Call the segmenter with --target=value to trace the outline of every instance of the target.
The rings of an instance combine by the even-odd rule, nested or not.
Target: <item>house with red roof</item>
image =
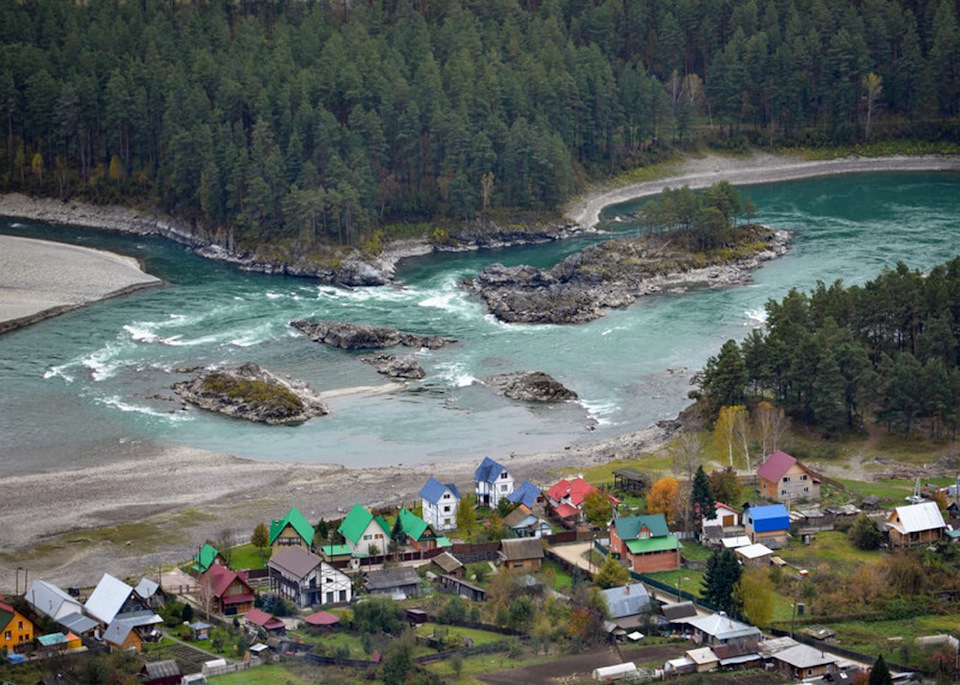
[[[760,494],[769,500],[785,503],[803,500],[820,500],[820,477],[792,456],[780,450],[775,450],[758,469]]]
[[[281,636],[285,635],[286,626],[283,621],[259,609],[252,609],[245,614],[244,619],[245,623],[255,629],[263,630],[267,634]]]
[[[562,479],[546,492],[547,500],[561,520],[572,525],[578,524],[583,520],[582,507],[585,500],[591,493],[600,491],[580,476],[572,480]],[[605,495],[615,503],[620,502],[609,495]]]
[[[215,613],[227,615],[243,614],[253,609],[255,594],[243,573],[234,571],[218,564],[213,564],[199,579],[200,590],[202,601]]]

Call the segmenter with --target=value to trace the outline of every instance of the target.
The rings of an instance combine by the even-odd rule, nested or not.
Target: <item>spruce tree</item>
[[[892,677],[888,667],[882,654],[880,654],[874,664],[869,675],[868,685],[892,685]]]
[[[733,595],[734,586],[740,579],[742,570],[732,550],[727,549],[720,551],[715,551],[708,560],[707,567],[702,580],[702,596],[703,600],[715,606],[719,610],[730,612],[734,606]]]
[[[709,481],[703,469],[702,465],[699,465],[694,475],[692,483],[691,501],[694,506],[696,520],[711,519],[716,515],[715,500]]]

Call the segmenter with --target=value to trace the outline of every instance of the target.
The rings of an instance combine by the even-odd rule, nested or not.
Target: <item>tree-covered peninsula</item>
[[[199,237],[235,250],[271,243],[308,253],[320,244],[376,248],[383,225],[412,225],[422,236],[437,219],[457,221],[502,208],[540,212],[555,209],[584,182],[647,162],[668,146],[685,143],[694,132],[722,145],[847,143],[897,137],[954,141],[960,107],[960,34],[952,0],[866,0],[859,2],[722,0],[435,0],[392,0],[236,2],[25,0],[0,4],[0,190],[157,208],[187,221]]]

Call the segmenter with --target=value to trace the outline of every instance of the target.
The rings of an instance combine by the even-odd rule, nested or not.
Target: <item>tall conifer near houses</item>
[[[714,518],[716,514],[715,499],[708,479],[703,469],[702,465],[699,465],[693,477],[691,492],[691,500],[694,506],[694,515],[697,521]]]
[[[734,607],[733,589],[735,585],[739,582],[742,570],[732,550],[728,549],[714,552],[708,560],[706,569],[701,584],[703,591],[702,596],[704,601],[714,605],[719,610],[730,612]]]

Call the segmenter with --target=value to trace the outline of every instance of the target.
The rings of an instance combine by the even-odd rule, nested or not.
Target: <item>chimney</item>
[[[628,597],[630,594],[630,585],[626,585],[625,588],[625,593]]]

